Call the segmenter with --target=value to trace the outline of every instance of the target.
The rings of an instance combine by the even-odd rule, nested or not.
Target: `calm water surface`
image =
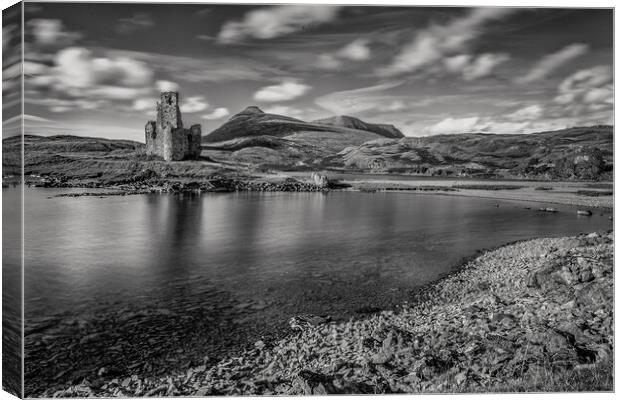
[[[571,207],[553,206],[561,211],[556,214],[537,212],[538,205],[500,200],[500,207],[493,207],[494,200],[425,194],[336,192],[332,193],[262,193],[175,195],[159,194],[117,197],[47,198],[62,191],[46,189],[27,189],[25,199],[25,266],[27,316],[36,318],[60,311],[88,307],[111,300],[133,302],[137,296],[153,293],[187,296],[196,285],[212,284],[239,300],[276,296],[281,292],[297,295],[318,291],[332,297],[327,309],[319,310],[312,304],[300,304],[299,312],[349,312],[360,305],[384,303],[385,298],[399,298],[411,288],[424,284],[451,270],[460,260],[479,249],[495,247],[511,241],[538,236],[567,235],[612,228],[608,215],[580,218]],[[368,298],[369,291],[379,298]]]
[[[536,212],[541,205],[510,201],[497,201],[485,199],[428,194],[336,192],[330,193],[256,193],[181,195],[160,194],[110,197],[48,198],[64,190],[27,188],[25,198],[25,313],[27,326],[53,318],[82,318],[84,322],[66,321],[73,333],[62,336],[66,342],[52,342],[72,349],[71,368],[95,371],[104,361],[85,362],[86,358],[101,356],[98,349],[82,348],[68,337],[104,330],[120,332],[101,351],[110,356],[109,362],[125,366],[151,348],[146,345],[174,336],[179,341],[164,340],[170,347],[159,352],[163,360],[177,346],[192,344],[187,351],[190,357],[256,339],[276,328],[282,328],[293,314],[308,313],[347,318],[364,308],[389,308],[410,298],[412,290],[451,271],[463,258],[483,249],[530,237],[570,235],[613,228],[608,216],[577,217],[575,208],[555,205],[559,213]],[[56,350],[34,334],[30,343],[27,333],[27,372],[37,379],[60,379],[52,367],[58,360],[45,367],[44,359],[52,359]],[[137,308],[144,324],[170,324],[155,331],[138,323],[125,332]],[[38,329],[39,334],[58,334],[58,322]],[[5,200],[18,193],[13,189],[4,189]],[[144,317],[155,309],[162,313],[159,317]],[[102,323],[89,323],[88,318],[109,319]],[[245,339],[230,339],[245,329]],[[109,352],[117,346],[118,355]],[[170,367],[162,361],[162,370]],[[41,387],[50,383],[39,381]]]

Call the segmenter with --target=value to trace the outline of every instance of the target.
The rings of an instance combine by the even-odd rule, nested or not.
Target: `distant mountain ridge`
[[[374,124],[365,122],[355,117],[347,116],[341,115],[343,116],[335,116],[327,118],[318,119],[311,122],[315,124],[335,126],[360,130],[376,133],[387,138],[400,138],[405,137],[403,133],[394,126],[389,124]]]
[[[346,116],[339,116],[307,122],[281,115],[266,113],[256,106],[250,106],[231,117],[222,125],[203,137],[203,142],[210,143],[230,140],[242,137],[259,136],[266,136],[283,137],[294,134],[302,133],[317,132],[338,134],[343,133],[352,134],[356,132],[377,135],[377,137],[400,138],[405,136],[393,125],[367,123],[357,118]],[[373,138],[366,135],[366,141]]]

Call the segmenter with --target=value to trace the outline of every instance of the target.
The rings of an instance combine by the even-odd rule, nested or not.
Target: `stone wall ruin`
[[[162,92],[160,100],[156,106],[156,111],[157,119],[148,121],[145,127],[146,154],[150,156],[158,156],[167,161],[177,161],[187,159],[195,159],[199,158],[201,150],[201,125],[197,124],[193,125],[188,129],[183,127],[179,103],[179,96],[178,92]]]

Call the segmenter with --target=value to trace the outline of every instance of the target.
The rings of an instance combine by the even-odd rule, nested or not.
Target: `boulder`
[[[329,319],[309,314],[303,314],[291,318],[289,321],[289,326],[294,330],[301,331],[306,329],[310,327],[315,327],[321,324],[327,323]]]

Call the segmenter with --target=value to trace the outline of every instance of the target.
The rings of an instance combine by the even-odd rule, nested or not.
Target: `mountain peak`
[[[242,111],[238,114],[264,114],[264,113],[259,107],[255,106],[248,106]]]

